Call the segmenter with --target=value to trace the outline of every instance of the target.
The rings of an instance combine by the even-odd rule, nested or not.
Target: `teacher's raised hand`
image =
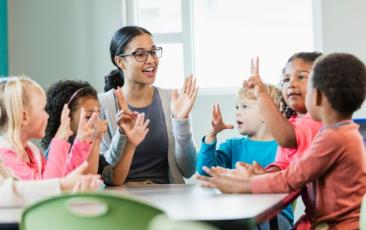
[[[189,76],[185,78],[184,84],[180,92],[177,91],[179,90],[174,90],[172,93],[171,111],[174,118],[177,119],[187,119],[191,111],[196,98],[198,93],[197,79],[192,77],[194,76],[193,75],[189,75]]]

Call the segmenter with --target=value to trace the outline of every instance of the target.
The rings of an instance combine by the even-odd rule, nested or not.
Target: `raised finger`
[[[189,75],[187,79],[187,83],[185,91],[186,92],[184,93],[189,95],[190,89],[191,91],[192,80],[193,76],[191,75]]]
[[[85,109],[86,108],[82,107],[80,112],[79,127],[80,129],[80,127],[84,127],[85,123],[86,125],[85,113]]]

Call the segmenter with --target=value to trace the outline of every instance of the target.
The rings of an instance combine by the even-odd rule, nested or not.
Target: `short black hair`
[[[45,135],[41,142],[43,148],[46,149],[55,135],[57,131],[60,124],[60,116],[62,112],[64,104],[68,103],[70,111],[70,118],[72,113],[76,111],[78,106],[78,99],[85,97],[90,97],[98,100],[97,91],[86,81],[64,80],[60,80],[53,84],[48,88],[46,92],[47,98],[47,102],[45,110],[49,115],[48,123],[46,128]]]
[[[332,108],[341,115],[348,116],[352,115],[355,111],[361,107],[366,95],[366,68],[363,62],[353,55],[344,53],[334,53],[320,57],[315,63],[312,73],[312,85],[326,96]]]

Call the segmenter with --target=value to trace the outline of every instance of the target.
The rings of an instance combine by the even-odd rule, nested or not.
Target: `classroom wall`
[[[0,49],[0,77],[6,76],[8,73],[8,53],[7,34],[7,1],[5,0],[0,0]]]
[[[24,74],[32,77],[43,86],[46,87],[57,80],[66,78],[73,79],[87,79],[101,91],[104,81],[104,77],[113,67],[110,61],[109,54],[109,46],[110,40],[113,34],[121,25],[122,13],[122,0],[107,0],[109,1],[90,0],[8,0],[8,7],[9,39],[9,73],[13,75]]]

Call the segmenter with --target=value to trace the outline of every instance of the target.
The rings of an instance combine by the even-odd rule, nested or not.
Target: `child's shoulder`
[[[315,130],[316,132],[322,127],[322,123],[313,119],[309,114],[307,114],[301,117],[295,116],[294,116],[289,119],[290,123],[296,128],[308,129]]]

